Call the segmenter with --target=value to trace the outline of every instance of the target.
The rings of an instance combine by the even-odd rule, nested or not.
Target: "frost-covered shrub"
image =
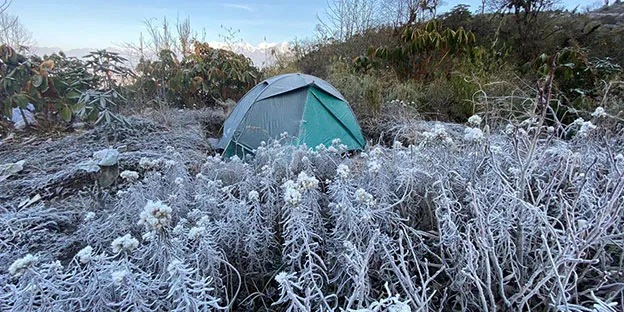
[[[475,142],[479,143],[484,139],[484,135],[482,130],[478,128],[466,128],[464,131],[464,140],[471,142]]]
[[[138,172],[129,170],[125,170],[121,172],[120,175],[121,178],[130,182],[134,182],[134,181],[138,180],[139,176]]]
[[[139,225],[144,225],[147,230],[150,231],[154,230],[158,231],[163,229],[163,227],[167,226],[172,217],[172,208],[164,204],[160,201],[156,201],[156,202],[149,200],[145,206],[144,210],[141,212],[140,217]]]
[[[15,277],[19,277],[23,275],[27,269],[31,268],[32,267],[38,262],[39,258],[31,254],[27,254],[27,255],[20,259],[16,260],[9,266],[8,270],[11,275]]]
[[[337,173],[338,178],[344,181],[348,180],[350,175],[350,170],[348,166],[344,164],[342,164],[338,166],[336,171]]]
[[[88,197],[68,198],[66,211],[47,208],[43,203],[25,208],[5,207],[0,212],[0,280],[0,310],[89,311],[275,310],[376,311],[436,311],[545,310],[586,311],[621,303],[623,278],[622,274],[624,190],[624,151],[621,137],[608,132],[603,123],[604,113],[598,109],[590,123],[584,120],[563,129],[540,126],[536,117],[489,132],[475,116],[470,127],[436,123],[391,148],[371,145],[360,154],[346,157],[339,141],[313,147],[288,145],[286,140],[265,143],[256,150],[255,157],[244,160],[209,157],[191,167],[183,149],[168,148],[139,162],[140,176],[131,183],[123,183],[97,207]]]
[[[113,253],[117,254],[121,252],[122,251],[132,251],[138,246],[139,242],[129,234],[126,234],[125,236],[119,237],[112,241],[111,246]]]
[[[471,126],[475,127],[479,127],[480,126],[482,122],[482,118],[478,115],[474,115],[468,118],[468,122]]]
[[[423,142],[435,144],[434,143],[453,144],[453,140],[451,136],[447,133],[446,129],[442,124],[436,123],[431,131],[426,131],[422,133],[425,140]]]
[[[91,246],[87,246],[79,251],[76,255],[80,263],[85,264],[89,263],[90,262],[92,257],[93,249]]]
[[[144,157],[139,160],[139,167],[144,170],[149,170],[158,168],[161,164],[162,161],[158,159],[150,159],[146,157]]]

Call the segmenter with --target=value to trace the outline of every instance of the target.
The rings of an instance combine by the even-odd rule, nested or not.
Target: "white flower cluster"
[[[55,261],[49,264],[49,268],[52,270],[56,271],[56,272],[60,273],[64,268],[60,261],[58,260]]]
[[[367,161],[366,165],[369,173],[374,174],[376,174],[380,172],[383,163],[382,158],[384,157],[384,153],[379,147],[375,147],[368,153],[362,153],[362,157],[366,159],[367,159]]]
[[[472,128],[468,127],[464,129],[464,139],[467,141],[479,143],[484,140],[484,135],[481,129],[477,128]]]
[[[284,199],[285,203],[292,206],[296,206],[301,202],[302,196],[301,192],[310,191],[318,188],[319,180],[312,176],[308,176],[305,172],[301,172],[298,176],[296,182],[291,180],[286,181],[282,186],[284,190]]]
[[[111,244],[112,249],[115,254],[119,253],[124,250],[129,251],[131,251],[138,247],[139,243],[137,239],[134,238],[129,234],[124,235],[124,236],[116,238]]]
[[[372,206],[374,203],[374,199],[372,195],[365,190],[361,188],[358,188],[355,193],[355,197],[356,201],[366,206]]]
[[[607,117],[608,115],[603,107],[597,107],[593,113],[591,115],[594,117]]]
[[[507,124],[505,128],[505,132],[507,135],[511,135],[513,134],[515,130],[515,126],[513,124],[509,123],[510,124]]]
[[[9,269],[9,273],[15,277],[19,277],[23,275],[27,269],[35,265],[38,261],[38,257],[34,256],[31,254],[27,254],[26,256],[13,262],[10,266]]]
[[[193,227],[189,230],[188,237],[188,238],[192,240],[199,239],[200,237],[202,232],[204,232],[206,228],[202,226],[198,227]]]
[[[294,274],[290,274],[285,272],[280,272],[275,276],[275,280],[281,285],[282,285],[286,284],[290,282],[290,280],[295,278]]]
[[[204,216],[200,218],[200,220],[196,223],[200,226],[209,226],[211,223],[212,222],[210,217],[206,216]]]
[[[338,176],[340,180],[345,181],[349,178],[350,174],[350,169],[347,165],[343,164],[339,164],[336,170],[337,176]]]
[[[577,118],[573,123],[573,124],[580,125],[580,128],[577,134],[581,137],[587,137],[589,134],[591,130],[593,130],[597,128],[591,121],[585,121],[581,118]]]
[[[174,181],[175,184],[179,186],[181,186],[183,184],[184,180],[182,177],[177,177]]]
[[[431,131],[427,131],[422,133],[426,141],[432,142],[435,141],[440,141],[445,144],[452,144],[453,142],[452,138],[451,137],[446,131],[446,129],[442,124],[436,123]]]
[[[170,275],[175,275],[178,267],[183,265],[182,261],[176,259],[172,261],[171,262],[167,267],[167,270]]]
[[[129,273],[127,270],[121,270],[113,272],[112,271],[111,276],[113,281],[115,285],[120,286],[121,286],[124,280]]]
[[[332,146],[327,150],[330,152],[337,153],[341,153],[347,151],[348,147],[345,145],[340,142],[342,142],[340,138],[336,138],[332,140]]]
[[[166,160],[164,163],[165,168],[168,168],[169,169],[175,166],[178,163],[174,160]]]
[[[149,200],[140,215],[139,225],[145,225],[148,230],[159,230],[163,228],[171,219],[172,208],[165,204],[160,201],[156,201],[156,202]]]
[[[152,160],[146,157],[142,157],[139,161],[139,167],[145,170],[148,170],[158,168],[160,165],[160,160],[156,159],[157,160]]]
[[[175,152],[175,148],[171,146],[167,145],[169,146],[166,146],[165,150],[167,151],[165,152],[171,153]]]
[[[124,170],[124,171],[120,173],[120,177],[125,180],[129,182],[133,182],[137,180],[138,180],[139,176],[138,172],[129,170]]]
[[[287,180],[282,186],[283,189],[284,187],[284,201],[288,205],[294,206],[298,205],[301,200],[301,194],[297,188],[297,187],[296,183],[292,180]]]
[[[208,166],[215,164],[222,164],[223,162],[223,160],[221,156],[220,155],[216,155],[214,156],[208,156],[206,159],[206,161],[203,166],[205,167]]]
[[[379,173],[381,168],[381,163],[375,158],[371,158],[367,163],[368,171],[371,173],[375,174]]]
[[[496,145],[492,145],[491,144],[490,149],[493,152],[491,153],[497,154],[501,154],[503,150],[502,147]]]
[[[84,218],[85,223],[86,222],[88,222],[94,219],[95,219],[96,215],[94,212],[87,212]]]
[[[480,126],[482,122],[482,118],[478,115],[475,114],[470,117],[469,116],[468,122],[471,126],[475,127],[479,127]]]
[[[395,99],[388,102],[391,104],[398,104],[404,107],[409,106],[407,105],[414,106],[417,104],[413,101],[405,101],[397,99]]]
[[[289,180],[284,183],[282,187],[284,188],[284,200],[286,204],[293,206],[295,206],[299,204],[301,200],[302,196],[298,189],[297,188],[295,182],[291,180]]]
[[[259,193],[257,191],[253,190],[249,192],[247,197],[250,202],[258,202],[260,198]]]
[[[86,246],[77,253],[76,256],[77,256],[80,263],[85,264],[86,264],[91,261],[92,257],[93,249],[91,246]]]
[[[403,144],[399,141],[394,141],[393,144],[393,149],[401,149],[403,146]]]
[[[313,176],[308,176],[305,172],[301,172],[298,176],[297,180],[298,188],[303,191],[307,191],[312,190],[317,188],[318,186],[319,181]]]
[[[272,167],[271,167],[267,165],[263,165],[261,168],[261,173],[266,176],[271,174],[273,171]]]

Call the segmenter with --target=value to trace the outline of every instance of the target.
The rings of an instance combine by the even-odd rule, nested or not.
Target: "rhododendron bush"
[[[84,209],[63,210],[49,207],[45,201],[24,208],[10,207],[0,209],[0,311],[199,311],[222,310],[263,311],[479,311],[512,310],[618,311],[624,299],[624,147],[621,136],[588,121],[579,121],[565,130],[541,128],[530,121],[497,130],[482,127],[482,118],[473,117],[464,132],[448,132],[444,124],[433,124],[418,138],[401,138],[391,147],[369,146],[365,151],[348,156],[339,139],[329,146],[295,147],[274,142],[263,144],[250,159],[206,157],[200,167],[184,161],[186,150],[163,146],[161,153],[144,157],[136,167],[121,166],[116,191],[109,191],[100,205],[84,205]],[[48,231],[60,223],[73,225],[64,231]],[[85,203],[99,199],[83,197]],[[59,248],[72,241],[72,248]]]

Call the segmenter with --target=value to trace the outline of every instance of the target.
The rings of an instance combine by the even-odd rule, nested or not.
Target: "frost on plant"
[[[478,115],[471,115],[473,116],[469,117],[468,122],[471,126],[475,127],[479,127],[480,126],[482,122],[482,118]]]
[[[129,182],[133,182],[139,179],[139,175],[136,171],[126,170],[125,170],[120,173],[120,177],[125,180]]]
[[[453,140],[449,133],[446,130],[445,126],[439,123],[436,123],[431,131],[426,131],[422,133],[423,136],[426,142],[433,143],[437,142],[445,144],[452,144]]]
[[[113,253],[117,254],[123,251],[127,251],[129,252],[133,250],[138,247],[139,243],[137,239],[133,238],[130,234],[126,234],[125,236],[119,237],[112,241],[111,246]]]
[[[480,142],[484,139],[484,135],[481,129],[477,128],[465,128],[464,133],[464,138],[466,141],[479,143]]]
[[[141,169],[148,170],[155,169],[159,167],[161,162],[159,160],[155,159],[150,159],[146,157],[144,157],[139,160],[139,166]]]
[[[593,113],[592,114],[593,117],[606,117],[608,116],[604,108],[602,107],[597,107]]]
[[[336,172],[338,177],[342,180],[345,181],[349,179],[350,174],[350,170],[348,166],[344,164],[340,164],[337,168]]]
[[[365,190],[361,188],[356,190],[355,194],[355,198],[357,202],[366,206],[370,206],[374,204],[374,197]]]
[[[197,161],[190,161],[187,148],[166,149],[160,146],[135,164],[141,182],[124,183],[121,191],[114,189],[101,203],[87,196],[70,195],[62,201],[43,200],[27,207],[0,207],[0,263],[6,263],[0,274],[0,311],[211,311],[220,310],[243,311],[507,311],[538,310],[587,311],[620,308],[624,278],[622,274],[624,190],[624,150],[620,137],[608,131],[600,119],[580,120],[568,127],[538,128],[538,120],[530,116],[523,122],[491,130],[484,139],[483,120],[469,120],[469,126],[426,122],[407,137],[386,139],[393,146],[372,145],[359,154],[345,156],[339,140],[312,148],[274,142],[262,143],[254,157],[244,160],[207,157],[197,150]],[[135,180],[138,174],[121,173],[123,181]]]
[[[111,273],[112,281],[113,279],[114,284],[121,287],[127,275],[129,275],[129,272],[126,270],[119,270],[121,271],[116,271]]]
[[[247,197],[250,202],[258,202],[260,198],[259,193],[257,191],[253,190],[249,192]]]
[[[27,254],[27,255],[20,259],[16,260],[9,266],[8,270],[11,275],[15,277],[19,277],[23,275],[27,269],[33,266],[38,262],[39,258],[31,254]]]
[[[93,249],[91,246],[86,246],[86,247],[80,250],[76,255],[80,263],[85,264],[89,263],[90,262],[92,257]]]
[[[164,204],[160,201],[156,201],[156,202],[149,200],[140,215],[139,225],[144,225],[148,231],[155,230],[160,230],[164,227],[168,225],[171,218],[172,210],[169,206]]]
[[[296,186],[295,182],[291,180],[288,181],[283,184],[284,193],[283,198],[287,205],[294,206],[298,205],[301,200],[301,194]]]
[[[318,186],[319,181],[315,177],[311,176],[313,177],[308,176],[305,172],[301,172],[298,176],[297,179],[297,183],[299,188],[303,191],[307,191],[316,189]]]

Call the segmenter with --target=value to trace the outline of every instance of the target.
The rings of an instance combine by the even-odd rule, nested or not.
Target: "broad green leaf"
[[[24,94],[16,94],[11,98],[13,98],[13,102],[15,107],[19,107],[23,109],[27,108],[28,104],[28,99],[26,95]]]
[[[62,104],[62,107],[60,111],[60,115],[63,120],[67,122],[70,122],[72,118],[72,111],[68,105],[64,104]]]

